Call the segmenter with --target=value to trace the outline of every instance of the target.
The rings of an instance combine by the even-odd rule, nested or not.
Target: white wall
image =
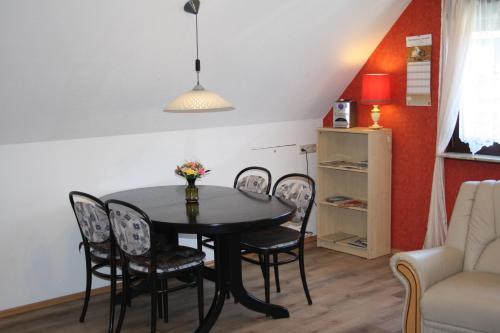
[[[304,155],[298,155],[298,146],[266,150],[251,150],[255,148],[293,144],[302,145],[316,142],[316,128],[322,125],[320,119],[307,120],[243,126],[95,138],[8,145],[0,145],[0,245],[0,262],[3,268],[0,277],[0,310],[35,302],[81,291],[84,287],[84,255],[78,252],[80,237],[68,198],[69,190],[80,190],[100,196],[112,192],[129,188],[184,183],[173,172],[175,165],[186,159],[198,159],[213,171],[200,183],[231,186],[237,171],[250,164],[261,165],[270,169],[275,179],[287,172],[306,172]],[[310,174],[315,177],[316,155],[310,156]],[[315,231],[315,213],[310,220],[311,229]],[[94,287],[104,286],[105,282],[95,279]]]
[[[206,113],[198,116],[199,122],[194,122],[180,114],[164,114],[161,109],[176,96],[194,87],[195,31],[194,16],[183,12],[184,0],[0,0],[0,144],[6,144],[225,126],[232,126],[316,118],[321,117],[346,87],[407,5],[411,0],[219,0],[201,1],[199,19],[200,35],[201,82],[206,88],[217,92],[237,106],[232,113]]]

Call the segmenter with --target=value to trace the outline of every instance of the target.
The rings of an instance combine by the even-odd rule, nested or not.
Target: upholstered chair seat
[[[391,266],[395,274],[405,286],[406,292],[405,306],[403,316],[403,332],[443,333],[448,332],[481,332],[500,333],[500,181],[489,180],[480,182],[467,182],[462,185],[456,200],[448,232],[448,236],[444,246],[430,249],[398,253],[391,260]]]
[[[205,253],[189,247],[181,246],[176,246],[163,250],[157,251],[157,273],[167,273],[185,269],[192,267],[201,265],[205,257]],[[130,259],[129,266],[131,270],[138,272],[148,273],[148,269],[151,265],[150,257],[136,257]]]
[[[435,284],[427,290],[422,298],[421,303],[422,314],[430,328],[436,329],[449,330],[453,327],[472,328],[476,331],[483,332],[500,332],[500,275],[496,274],[480,272],[461,272]]]
[[[266,249],[275,249],[282,248],[290,246],[298,245],[301,237],[301,233],[300,232],[287,227],[278,226],[264,229],[257,232],[247,233],[242,235],[241,243],[243,247],[249,248]]]

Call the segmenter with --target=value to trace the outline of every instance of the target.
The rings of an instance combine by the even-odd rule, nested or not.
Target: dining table
[[[214,268],[205,267],[204,272],[205,278],[215,282],[215,293],[210,308],[196,332],[209,332],[217,320],[223,308],[226,296],[230,292],[238,303],[247,308],[257,312],[262,313],[275,319],[289,317],[289,311],[284,307],[279,305],[267,303],[255,297],[246,290],[243,283],[240,240],[243,233],[256,231],[263,228],[280,225],[290,220],[297,208],[293,202],[269,195],[249,192],[228,187],[207,185],[198,186],[199,198],[198,203],[186,203],[185,196],[185,186],[177,186],[173,185],[139,188],[112,193],[102,197],[103,202],[109,199],[116,199],[128,202],[139,207],[148,215],[154,226],[155,232],[163,234],[168,242],[178,244],[180,234],[193,234],[209,236],[214,239]]]

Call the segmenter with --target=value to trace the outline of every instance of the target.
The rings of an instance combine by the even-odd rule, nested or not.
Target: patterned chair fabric
[[[149,252],[151,245],[150,231],[147,222],[135,211],[124,206],[118,205],[110,205],[110,219],[118,246],[127,254],[133,256],[139,256],[147,254]]]
[[[237,189],[249,192],[260,193],[266,193],[268,185],[268,184],[267,180],[263,177],[258,175],[249,175],[247,176],[241,177],[238,181],[236,187]]]
[[[84,235],[90,243],[101,243],[109,240],[110,231],[109,220],[103,206],[89,198],[78,196],[74,196],[74,207],[78,222]]]
[[[301,179],[295,178],[289,178],[291,179],[286,179],[281,182],[276,189],[275,196],[283,199],[290,200],[296,204],[297,208],[295,215],[292,217],[291,222],[298,224],[302,224],[309,204],[312,196],[312,192],[311,187],[307,181]]]
[[[195,249],[183,246],[174,246],[167,249],[164,249],[158,252],[156,257],[157,261],[157,273],[166,273],[180,270],[195,266],[202,264],[205,254],[202,252]],[[140,272],[148,273],[148,269],[151,264],[150,258],[142,256],[140,257],[135,257],[130,259],[129,267],[133,270]]]
[[[104,260],[106,261],[110,259],[110,246],[111,244],[109,240],[101,243],[90,243],[90,253],[93,261],[100,260]],[[116,250],[116,259],[120,261],[120,257],[118,247]]]

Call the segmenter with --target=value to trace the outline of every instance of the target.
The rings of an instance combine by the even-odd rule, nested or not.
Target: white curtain
[[[460,102],[460,95],[463,71],[472,28],[472,20],[474,13],[474,0],[442,0],[441,40],[441,55],[438,116],[436,146],[436,158],[434,168],[431,197],[426,237],[423,248],[429,248],[443,245],[447,235],[447,221],[444,188],[444,161],[440,155],[445,151],[453,132],[457,119]]]
[[[460,110],[460,126],[459,136],[461,140],[468,143],[472,153],[476,153],[483,146],[489,146],[496,142],[500,142],[500,18],[500,0],[483,0],[474,0],[475,12],[471,37],[465,66],[462,104]]]

